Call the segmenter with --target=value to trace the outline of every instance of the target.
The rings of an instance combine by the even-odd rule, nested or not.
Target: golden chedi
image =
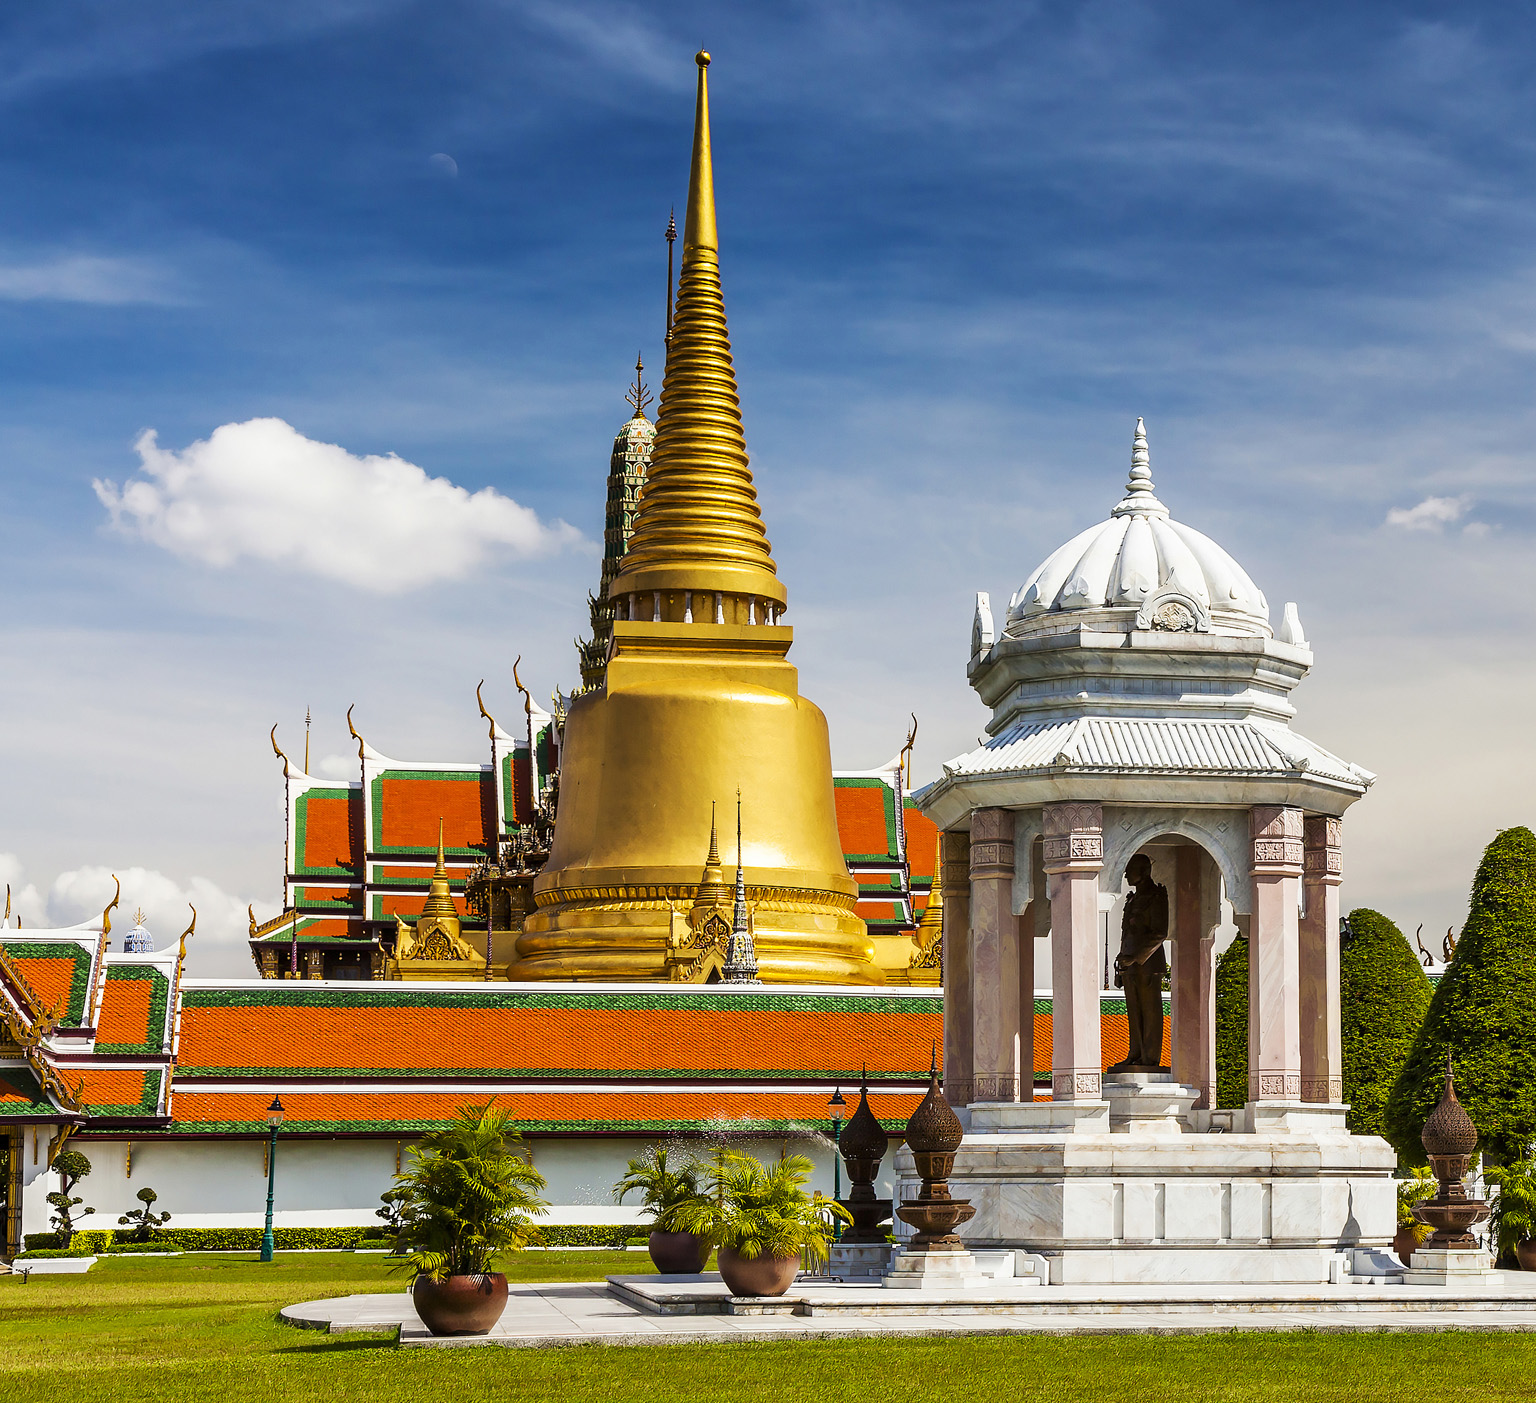
[[[639,982],[672,978],[699,932],[698,892],[714,802],[742,795],[746,838],[742,860],[761,980],[774,983],[880,983],[871,940],[855,911],[856,887],[848,873],[837,832],[827,724],[821,711],[798,694],[797,671],[787,660],[793,630],[781,622],[787,594],[777,575],[748,464],[720,282],[706,83],[708,55],[700,54],[692,165],[679,287],[651,463],[628,552],[607,594],[617,608],[604,686],[573,701],[564,732],[559,805],[551,854],[534,887],[536,909],[527,919],[508,978]]]

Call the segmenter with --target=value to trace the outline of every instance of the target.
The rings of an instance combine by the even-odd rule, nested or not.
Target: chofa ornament
[[[1487,1203],[1467,1197],[1463,1181],[1478,1140],[1477,1130],[1456,1097],[1451,1059],[1448,1051],[1444,1089],[1421,1134],[1421,1141],[1440,1188],[1435,1197],[1412,1209],[1415,1217],[1436,1230],[1423,1246],[1432,1249],[1464,1249],[1477,1247],[1469,1228],[1491,1215]]]
[[[929,1090],[909,1120],[906,1130],[906,1143],[922,1181],[918,1197],[903,1202],[896,1215],[918,1230],[908,1250],[933,1252],[966,1250],[954,1228],[975,1216],[975,1208],[966,1200],[951,1199],[947,1180],[964,1136],[963,1128],[940,1090],[935,1046],[931,1064]]]

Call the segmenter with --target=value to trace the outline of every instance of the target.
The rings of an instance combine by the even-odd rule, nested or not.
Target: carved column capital
[[[1075,801],[1045,806],[1043,810],[1044,829],[1043,858],[1045,872],[1054,874],[1071,871],[1098,872],[1103,866],[1104,848],[1102,826],[1102,805],[1096,802]]]
[[[1014,871],[1015,850],[1012,811],[998,808],[973,810],[970,837],[969,879],[1004,878],[1011,879]]]
[[[958,897],[968,889],[970,877],[970,835],[964,831],[946,830],[940,834],[940,860],[943,865],[942,882],[944,893]]]
[[[1250,810],[1250,830],[1252,854],[1252,871],[1255,876],[1301,876],[1303,868],[1303,815],[1300,809],[1278,806],[1256,806]]]
[[[1304,819],[1304,865],[1306,878],[1328,885],[1339,885],[1342,881],[1342,856],[1341,819],[1329,816],[1314,816]]]

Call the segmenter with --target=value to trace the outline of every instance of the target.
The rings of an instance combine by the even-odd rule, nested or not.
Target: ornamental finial
[[[1148,443],[1143,419],[1138,416],[1133,441],[1132,464],[1127,488],[1128,494],[1152,493],[1153,489],[1150,467]]]

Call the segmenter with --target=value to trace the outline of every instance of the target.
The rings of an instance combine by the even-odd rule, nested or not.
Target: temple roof
[[[1088,613],[1101,612],[1096,628],[1133,627],[1270,636],[1269,607],[1263,593],[1230,555],[1202,533],[1173,520],[1154,493],[1143,421],[1138,418],[1133,443],[1132,467],[1125,498],[1100,522],[1052,552],[1011,598],[1005,630],[1008,637],[1055,630]],[[1159,605],[1168,611],[1157,618]]]

